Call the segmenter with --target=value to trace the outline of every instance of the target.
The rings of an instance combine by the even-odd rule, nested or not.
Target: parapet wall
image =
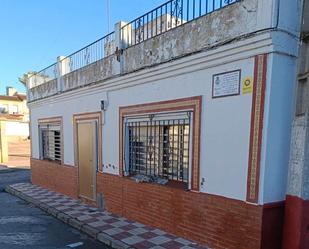
[[[231,41],[241,36],[257,30],[257,2],[245,0],[226,7],[222,9],[194,20],[167,32],[146,41],[142,43],[124,50],[122,59],[124,64],[123,73],[129,73],[136,70],[158,64],[206,49]]]
[[[264,11],[268,5],[264,0],[260,1],[254,0],[242,0],[205,15],[170,30],[131,47],[121,49],[121,44],[124,44],[119,31],[115,30],[116,38],[116,51],[112,54],[100,60],[72,72],[68,73],[48,82],[30,89],[28,96],[30,102],[70,90],[88,85],[93,83],[104,84],[104,81],[112,77],[124,75],[144,68],[153,66],[204,50],[210,49],[216,46],[227,43],[253,33],[262,28],[262,22],[259,17],[262,11]],[[59,68],[64,67],[61,64]]]

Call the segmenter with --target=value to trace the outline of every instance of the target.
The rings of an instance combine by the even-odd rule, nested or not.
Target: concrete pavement
[[[63,249],[67,248],[88,249],[106,249],[111,248],[94,240],[58,220],[53,217],[48,215],[39,209],[30,204],[3,191],[5,186],[18,182],[30,182],[30,170],[0,170],[0,249],[24,249],[28,248],[35,249]]]
[[[117,249],[129,249],[133,248],[140,249],[207,249],[196,243],[174,235],[162,230],[151,227],[144,224],[115,215],[105,210],[100,210],[82,203],[76,200],[62,194],[48,190],[39,186],[26,183],[17,183],[6,187],[6,191],[24,200],[37,206],[46,212],[57,218],[107,245]]]

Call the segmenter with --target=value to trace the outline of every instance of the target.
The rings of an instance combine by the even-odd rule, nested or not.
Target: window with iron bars
[[[134,175],[138,174],[163,178],[170,180],[182,182],[188,184],[190,160],[190,144],[191,112],[182,113],[150,115],[147,117],[130,117],[125,120],[125,125],[126,147],[125,151],[126,169],[130,175]]]
[[[41,124],[43,125],[39,125],[40,139],[40,158],[43,159],[54,161],[61,162],[62,155],[61,148],[61,129],[60,124]]]

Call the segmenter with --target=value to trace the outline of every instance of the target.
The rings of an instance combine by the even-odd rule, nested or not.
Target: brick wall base
[[[283,230],[284,218],[285,202],[277,202],[279,203],[275,203],[265,204],[263,207],[262,230],[261,248],[264,249],[282,249],[282,240]]]
[[[31,159],[31,180],[32,184],[38,185],[51,190],[62,193],[73,198],[78,198],[77,177],[78,173],[77,172],[77,167],[65,165],[58,164],[53,162],[42,160]]]
[[[136,183],[130,179],[111,175],[98,173],[98,183],[97,190],[104,193],[107,209],[112,212],[143,223],[152,226],[160,228],[174,234],[191,239],[215,249],[261,249],[261,232],[263,208],[261,206],[251,205],[235,200],[207,194],[195,193],[175,188],[150,184],[146,184]]]
[[[132,179],[108,174],[97,173],[97,193],[103,193],[107,210],[114,213],[145,224],[165,230],[176,235],[190,239],[215,249],[281,249],[281,241],[284,207],[283,203],[261,206],[248,204],[240,201],[208,194],[186,191],[182,189],[145,183],[135,183]],[[32,159],[32,183],[70,196],[78,199],[77,167],[60,165],[54,163]]]
[[[309,200],[304,200],[298,197],[288,195],[286,199],[285,222],[284,226],[284,230],[283,249],[309,249]]]

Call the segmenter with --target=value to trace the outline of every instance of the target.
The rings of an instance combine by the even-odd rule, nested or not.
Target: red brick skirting
[[[262,209],[261,206],[252,205],[239,201],[207,194],[196,193],[174,188],[152,184],[147,184],[135,183],[132,179],[105,174],[98,173],[98,183],[97,190],[104,193],[107,209],[112,212],[136,221],[162,229],[182,237],[189,238],[215,249],[259,249],[261,237]]]
[[[62,193],[69,196],[73,198],[78,198],[77,179],[77,167],[58,164],[58,163],[42,160],[31,159],[31,178],[32,184],[38,185],[46,188],[50,190]]]
[[[262,231],[261,248],[264,249],[282,249],[282,237],[283,233],[284,215],[285,202],[282,201],[282,202],[266,204],[263,206]]]
[[[283,245],[282,249],[309,249],[309,200],[306,201],[298,197],[294,196],[290,196],[288,195],[286,199],[285,220],[284,228]]]
[[[113,213],[120,215],[132,220],[138,221],[147,225],[159,228],[173,234],[190,239],[215,249],[281,249],[281,243],[284,203],[279,203],[262,206],[250,204],[240,201],[213,195],[188,191],[182,189],[146,183],[136,183],[132,179],[108,174],[97,173],[97,193],[103,193],[107,209]],[[50,162],[32,159],[32,183],[70,196],[77,199],[77,167],[60,165]]]

